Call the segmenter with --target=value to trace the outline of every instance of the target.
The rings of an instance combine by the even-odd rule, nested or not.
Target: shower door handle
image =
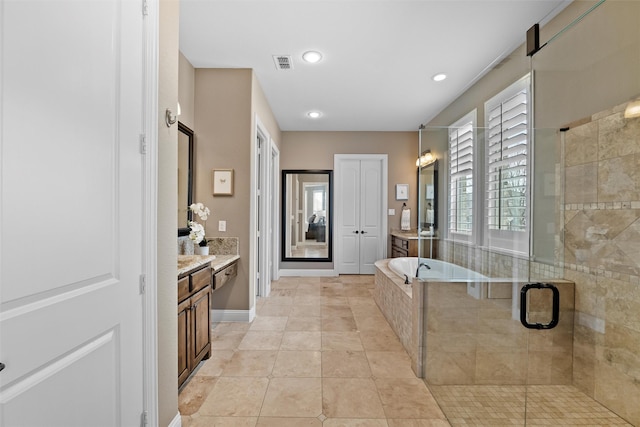
[[[532,284],[528,284],[522,287],[521,291],[520,312],[520,320],[523,326],[529,329],[553,329],[558,325],[559,319],[559,290],[553,284],[533,283]],[[552,318],[549,324],[533,323],[529,323],[527,319],[528,310],[527,309],[527,292],[532,289],[550,289],[553,294],[553,299]]]

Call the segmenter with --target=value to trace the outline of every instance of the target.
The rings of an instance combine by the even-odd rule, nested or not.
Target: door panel
[[[2,426],[45,426],[62,425],[52,420],[65,420],[64,426],[86,426],[95,419],[113,426],[119,425],[120,402],[117,381],[118,376],[117,349],[119,342],[117,330],[111,330],[98,338],[75,349],[33,376],[3,391],[3,401],[12,402],[5,409]],[[95,371],[95,366],[100,366],[103,372],[98,375]],[[16,408],[30,408],[38,410],[23,411]]]
[[[337,200],[338,221],[339,225],[337,242],[340,246],[340,259],[338,260],[339,274],[359,274],[359,254],[360,250],[359,227],[360,204],[359,201],[360,173],[360,162],[357,160],[345,160],[340,163],[341,187],[336,193],[338,197]],[[358,230],[358,234],[354,233]]]
[[[339,161],[340,183],[338,210],[340,217],[339,237],[338,241],[341,246],[339,263],[339,274],[373,274],[375,270],[374,262],[382,258],[383,251],[381,241],[386,234],[382,229],[382,185],[383,167],[380,159],[363,159],[353,160],[345,159]]]
[[[360,274],[375,274],[375,261],[382,258],[381,244],[380,240],[383,233],[381,229],[382,222],[381,217],[381,192],[382,166],[380,160],[363,160],[361,163],[362,175],[361,188],[361,230],[364,234],[361,236],[360,259]]]
[[[7,366],[0,374],[0,425],[58,426],[138,424],[142,410],[142,304],[138,286],[142,265],[142,160],[139,151],[139,134],[142,128],[142,84],[143,44],[142,15],[139,3],[122,0],[106,0],[98,2],[59,1],[37,2],[3,1],[0,7],[0,25],[3,29],[3,47],[0,77],[2,82],[1,139],[2,163],[1,250],[0,360]],[[34,258],[32,247],[40,254]]]

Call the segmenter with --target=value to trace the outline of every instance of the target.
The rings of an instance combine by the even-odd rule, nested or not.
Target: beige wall
[[[282,138],[280,128],[263,91],[255,73],[252,73],[252,130],[254,131],[253,140],[256,138],[255,131],[255,119],[257,115],[269,134],[275,145],[279,148]]]
[[[238,274],[232,286],[225,286],[215,293],[213,300],[213,309],[242,310],[249,310],[250,204],[251,148],[252,136],[251,101],[252,71],[248,69],[195,69],[195,201],[203,203],[210,208],[212,214],[206,224],[206,235],[213,237],[239,237],[240,260],[238,264]],[[234,196],[219,196],[213,197],[212,192],[212,169],[234,169]],[[227,232],[218,232],[218,220],[226,220]]]
[[[159,44],[158,121],[158,233],[157,266],[158,366],[158,390],[159,426],[168,426],[178,413],[177,354],[177,319],[176,315],[177,299],[176,285],[177,275],[177,263],[176,259],[177,249],[176,231],[177,217],[177,124],[167,129],[164,118],[166,107],[175,110],[178,99],[178,44],[179,2],[174,0],[160,0],[159,5]]]
[[[417,223],[416,215],[417,211],[417,170],[415,164],[418,154],[418,130],[414,132],[283,132],[281,148],[281,169],[324,169],[333,170],[334,164],[334,154],[388,154],[388,208],[395,209],[396,214],[388,217],[388,226],[389,230],[400,228],[400,215],[403,201],[395,201],[395,184],[409,184],[409,199],[406,204],[412,209],[412,222]]]

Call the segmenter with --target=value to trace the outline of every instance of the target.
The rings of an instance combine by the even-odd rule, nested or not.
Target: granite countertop
[[[211,267],[215,272],[231,264],[240,258],[239,255],[178,255],[178,276],[188,272],[206,264],[211,263]]]
[[[413,229],[413,230],[406,231],[396,230],[392,230],[390,234],[399,238],[410,240],[425,239],[425,240],[432,239],[438,239],[438,237],[433,235],[429,236],[419,236],[417,230]]]

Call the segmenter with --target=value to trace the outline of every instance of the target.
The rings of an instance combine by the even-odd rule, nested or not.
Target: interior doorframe
[[[387,207],[388,205],[388,155],[384,154],[334,154],[334,200],[336,201],[334,207],[335,212],[340,212],[340,206],[337,206],[340,202],[342,194],[342,177],[340,171],[340,162],[347,160],[377,160],[381,161],[382,169],[381,187],[382,193],[380,211],[382,222],[381,227],[382,229],[380,242],[382,257],[383,259],[387,257],[388,223]],[[334,243],[339,240],[337,236],[333,236],[334,252],[337,256],[334,260],[334,271],[339,274],[340,259],[342,259],[342,250],[341,246]],[[341,228],[341,216],[336,214],[334,232],[338,233]]]
[[[157,242],[158,160],[158,63],[159,0],[147,0],[146,14],[143,19],[143,91],[142,99],[143,105],[143,132],[140,143],[146,142],[146,154],[142,156],[143,168],[143,212],[142,225],[143,229],[142,270],[141,288],[143,309],[143,374],[143,402],[146,421],[148,425],[159,425],[158,388],[158,346],[157,337],[158,333],[157,314],[157,256],[158,246]]]
[[[280,204],[280,152],[274,141],[270,139],[270,151],[269,164],[270,170],[269,177],[270,205],[269,211],[270,215],[270,230],[269,237],[270,243],[269,247],[273,249],[271,252],[271,266],[269,274],[271,280],[279,280],[279,276],[280,232],[280,218],[279,214]]]
[[[269,230],[269,204],[264,201],[270,198],[270,189],[268,183],[271,155],[272,140],[266,127],[256,113],[255,118],[255,133],[253,139],[252,157],[251,213],[250,226],[252,231],[250,241],[250,296],[253,300],[250,306],[255,308],[255,301],[256,293],[264,297],[268,290],[271,276],[268,267],[271,251],[269,247],[269,233],[264,231]],[[260,207],[257,203],[259,183],[261,192]],[[262,148],[257,145],[258,137],[263,141]],[[257,212],[259,207],[265,214],[258,217]],[[255,310],[250,310],[251,314],[250,322],[255,314]],[[260,250],[260,257],[256,256],[256,250]],[[258,228],[262,234],[258,240]],[[259,285],[256,290],[256,279]],[[260,149],[260,154],[258,162],[258,153]]]

